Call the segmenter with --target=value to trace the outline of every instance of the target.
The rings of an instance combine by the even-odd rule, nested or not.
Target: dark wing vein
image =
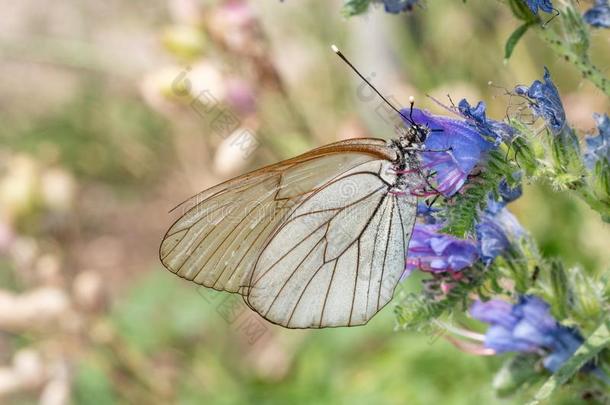
[[[325,238],[323,235],[313,247],[305,256],[295,267],[295,268],[291,274],[283,283],[279,291],[274,298],[266,312],[264,316],[267,316],[269,312],[288,283],[292,278],[298,269],[311,255]]]
[[[320,327],[323,321],[324,314],[329,293],[331,289],[334,279],[336,269],[338,261],[338,257],[335,261],[332,272],[330,281],[327,289],[325,295],[324,302],[322,308],[319,324],[319,328]]]
[[[374,261],[377,244],[379,237],[379,233],[382,221],[386,211],[388,205],[384,205],[383,211],[381,213],[375,234],[373,245],[371,261],[369,277],[368,282],[366,311],[368,314],[369,297],[370,293],[370,289],[372,278]]]
[[[354,278],[354,284],[352,296],[352,300],[351,305],[349,318],[348,325],[352,325],[351,324],[353,313],[354,304],[356,295],[357,284],[359,275],[360,261],[360,240],[358,237],[357,241],[357,245],[356,266],[356,274]]]

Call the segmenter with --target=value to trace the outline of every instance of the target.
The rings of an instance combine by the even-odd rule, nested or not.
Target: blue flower
[[[430,206],[423,202],[418,202],[416,215],[422,219],[427,224],[433,224],[437,222],[437,218],[433,215],[441,210]]]
[[[549,305],[541,299],[535,296],[522,296],[516,304],[512,305],[505,301],[495,299],[486,302],[476,301],[470,309],[470,313],[473,318],[491,325],[485,336],[485,347],[492,349],[497,353],[513,352],[540,353],[544,355],[543,364],[548,370],[555,372],[578,348],[583,343],[583,338],[576,330],[560,325],[551,314]]]
[[[598,28],[610,28],[610,6],[608,0],[596,0],[595,5],[583,14],[583,18],[585,22],[593,27]]]
[[[488,265],[498,256],[508,252],[513,244],[523,237],[526,233],[518,221],[514,216],[505,206],[520,197],[522,193],[522,189],[520,185],[513,188],[509,187],[507,182],[504,178],[498,186],[499,196],[498,200],[494,199],[492,194],[488,195],[487,205],[478,222],[475,227],[480,257],[483,262]]]
[[[495,142],[487,139],[478,132],[475,126],[466,121],[440,116],[436,116],[418,109],[413,109],[412,115],[413,121],[419,125],[427,126],[431,130],[424,144],[426,152],[422,152],[423,168],[433,173],[437,184],[437,190],[445,196],[449,197],[455,194],[464,184],[475,166],[483,160],[487,152],[495,147]],[[404,109],[402,113],[408,116],[411,111]]]
[[[383,0],[385,11],[390,13],[397,14],[404,11],[411,11],[414,7],[420,0]]]
[[[513,244],[525,235],[525,231],[514,216],[508,209],[504,207],[505,203],[501,202],[490,201],[485,212],[481,217],[480,222],[475,226],[478,244],[479,254],[484,263],[488,265],[498,256],[503,254],[508,251]]]
[[[422,271],[435,273],[452,272],[457,272],[471,266],[478,259],[477,246],[473,240],[462,240],[439,232],[442,227],[440,224],[418,224],[415,225],[408,249],[406,272],[407,276],[413,270],[418,269]]]
[[[606,113],[606,115],[594,114],[594,118],[596,121],[599,134],[596,136],[590,136],[586,138],[587,150],[584,156],[584,160],[587,167],[591,170],[595,167],[596,162],[605,159],[610,165],[610,119]]]
[[[525,0],[532,13],[537,15],[538,13],[538,9],[539,9],[547,13],[551,13],[553,10],[553,6],[551,0]]]
[[[500,195],[500,199],[505,205],[521,197],[522,193],[522,188],[520,184],[512,188],[508,185],[507,179],[503,179],[498,186],[498,191]],[[520,180],[521,174],[519,171],[517,174],[512,176],[517,180]]]
[[[566,121],[565,112],[557,89],[551,79],[550,73],[546,67],[544,69],[544,83],[536,79],[529,88],[526,86],[517,86],[514,91],[519,95],[526,97],[530,100],[530,107],[535,115],[543,118],[553,134],[559,134],[564,128]]]

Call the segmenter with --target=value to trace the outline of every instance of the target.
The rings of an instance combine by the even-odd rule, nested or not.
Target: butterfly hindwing
[[[411,197],[397,196],[391,193],[392,175],[387,175],[390,162],[377,160],[359,166],[328,183],[299,204],[271,238],[259,257],[253,272],[247,300],[250,306],[270,321],[287,327],[300,328],[359,325],[365,323],[391,299],[397,282],[405,267],[406,248],[414,218],[415,202]],[[403,218],[408,218],[410,222],[406,223]]]

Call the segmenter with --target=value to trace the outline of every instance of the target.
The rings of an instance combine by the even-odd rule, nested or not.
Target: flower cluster
[[[586,150],[582,152],[578,138],[573,130],[567,123],[564,109],[557,89],[551,79],[549,71],[545,67],[544,82],[535,80],[530,87],[522,86],[517,86],[515,92],[527,98],[530,102],[530,107],[534,115],[538,116],[543,118],[552,136],[547,146],[553,151],[553,170],[558,174],[555,185],[558,189],[567,188],[575,188],[590,206],[599,212],[605,221],[610,221],[610,120],[607,115],[593,114],[598,128],[598,135],[586,137]],[[595,200],[588,198],[589,192],[584,189],[577,188],[587,184],[593,192]],[[584,171],[585,166],[589,172]]]
[[[407,274],[416,269],[433,273],[455,273],[472,266],[479,259],[487,266],[498,256],[509,251],[526,234],[513,215],[506,209],[505,205],[521,196],[520,186],[512,187],[508,184],[518,184],[522,173],[517,169],[510,178],[499,179],[498,187],[480,203],[485,209],[480,210],[474,229],[474,233],[469,239],[461,239],[445,233],[444,211],[420,206],[418,212],[424,223],[417,223],[410,242]],[[415,123],[428,129],[428,134],[420,154],[422,167],[435,184],[434,190],[449,200],[462,193],[474,171],[485,171],[489,152],[497,149],[500,143],[510,143],[515,136],[516,129],[502,122],[486,118],[485,105],[482,101],[473,107],[465,100],[461,100],[456,111],[460,119],[434,115],[419,109],[401,111],[406,117],[408,113]],[[593,179],[605,181],[601,189],[607,188],[610,196],[610,185],[606,185],[610,170],[610,118],[606,115],[595,115],[599,134],[586,138],[587,150],[582,155],[577,139],[567,124],[565,112],[558,91],[551,78],[550,72],[545,68],[543,81],[536,80],[529,86],[517,86],[514,91],[527,99],[533,114],[542,118],[551,134],[550,147],[578,161],[574,166],[579,167],[586,165],[591,171],[597,166]],[[565,173],[565,159],[558,163],[557,171]],[[445,211],[452,207],[442,206]]]
[[[464,99],[459,102],[455,113],[460,115],[460,119],[434,115],[419,109],[401,111],[405,116],[409,115],[416,124],[427,128],[428,132],[421,154],[422,169],[430,174],[435,184],[434,190],[446,198],[451,198],[461,191],[466,184],[469,177],[476,169],[483,170],[490,151],[497,149],[501,142],[510,141],[515,134],[515,130],[505,123],[486,118],[486,104],[480,101],[474,108]],[[416,224],[409,244],[408,263],[405,274],[409,274],[416,269],[431,273],[447,273],[454,274],[470,267],[479,259],[487,265],[496,257],[509,249],[511,242],[522,236],[521,228],[515,218],[505,209],[505,205],[519,197],[521,192],[519,187],[512,188],[508,186],[507,180],[503,179],[498,186],[499,200],[488,195],[487,208],[480,212],[480,218],[476,226],[476,238],[461,239],[444,232],[443,210],[433,209],[424,205],[418,206],[418,213],[423,222]]]
[[[547,129],[546,137],[538,130],[524,133],[522,127],[489,119],[483,101],[473,106],[463,99],[453,111],[457,117],[438,116],[419,109],[401,112],[411,114],[414,123],[428,129],[428,135],[419,154],[424,175],[434,183],[434,188],[443,201],[440,206],[418,205],[418,218],[409,245],[405,277],[418,270],[430,275],[424,282],[423,295],[433,303],[444,300],[448,302],[462,291],[467,291],[463,298],[469,297],[469,285],[487,273],[497,271],[510,277],[508,289],[493,292],[517,297],[517,304],[496,298],[475,301],[470,310],[471,316],[490,325],[484,337],[465,330],[465,337],[480,336],[483,347],[456,341],[455,345],[475,354],[496,354],[515,352],[539,356],[546,369],[555,373],[585,341],[578,329],[562,325],[551,313],[551,305],[529,291],[531,277],[537,277],[527,263],[536,257],[530,253],[537,250],[528,234],[506,206],[522,195],[521,180],[536,176],[537,165],[542,166],[545,174],[556,173],[557,179],[572,181],[571,187],[584,187],[589,180],[599,185],[596,195],[600,202],[610,200],[610,116],[596,114],[597,133],[586,138],[586,148],[583,154],[574,130],[569,126],[560,96],[549,71],[545,67],[543,80],[536,80],[529,86],[517,86],[514,93],[526,99],[533,115],[542,119]],[[494,153],[509,156],[511,150],[516,149],[514,157],[528,149],[548,151],[543,163],[534,162],[533,173],[523,170],[518,163],[508,165],[509,171],[489,173],[497,162],[492,159]],[[450,222],[452,210],[461,209],[455,201],[470,203],[469,193],[479,198],[472,209],[476,218],[469,232],[460,238],[451,232]],[[588,364],[582,370],[592,371],[604,381],[608,378],[600,369]],[[565,282],[556,281],[553,288],[567,288]],[[562,270],[555,269],[553,277],[562,279]],[[486,177],[487,184],[476,180],[478,176]],[[491,183],[482,196],[479,189]],[[425,311],[434,312],[434,303]],[[562,298],[567,294],[553,290]]]
[[[434,115],[419,109],[408,110],[404,109],[400,112],[405,116],[410,116],[414,122],[427,128],[429,133],[425,141],[422,156],[422,168],[433,174],[437,185],[436,190],[445,197],[451,197],[460,190],[475,167],[485,161],[488,152],[497,147],[499,141],[510,137],[513,133],[513,129],[502,123],[486,118],[485,105],[482,101],[475,108],[471,108],[467,100],[461,100],[459,104],[459,110],[462,120],[443,116]]]
[[[436,219],[433,213],[419,208],[418,212],[425,223],[416,223],[409,245],[407,264],[405,275],[409,275],[412,271],[417,270],[433,273],[455,273],[471,267],[477,260],[481,260],[485,265],[489,265],[496,257],[509,252],[518,241],[524,236],[525,232],[517,220],[505,206],[508,201],[504,200],[497,201],[490,198],[487,208],[483,211],[476,226],[476,238],[461,239],[443,232],[443,224]]]
[[[493,355],[509,352],[521,354],[507,359],[497,379],[508,383],[493,384],[498,393],[516,389],[543,375],[537,362],[553,374],[560,369],[568,376],[580,371],[590,372],[610,387],[610,380],[601,364],[607,364],[607,352],[594,361],[594,353],[583,363],[567,362],[583,343],[588,347],[593,335],[585,342],[584,336],[601,331],[600,321],[607,322],[607,286],[577,267],[565,268],[559,259],[544,259],[534,241],[506,206],[522,195],[521,183],[543,182],[555,190],[576,195],[610,224],[610,119],[609,115],[593,114],[598,128],[582,142],[575,128],[569,124],[560,94],[546,66],[542,78],[527,85],[517,85],[509,95],[520,101],[518,109],[502,122],[487,118],[485,102],[470,104],[465,98],[448,110],[454,115],[438,115],[416,108],[401,111],[407,125],[422,126],[427,136],[416,149],[422,182],[411,190],[411,194],[428,199],[418,205],[418,218],[409,242],[404,278],[418,270],[425,273],[421,293],[416,301],[404,296],[396,310],[398,325],[419,330],[442,315],[470,307],[470,316],[490,325],[485,335],[447,325],[448,340],[469,353]],[[576,2],[545,0],[508,0],[513,16],[522,21],[506,41],[504,58],[510,58],[516,45],[526,33],[533,32],[548,44],[552,51],[579,70],[583,77],[610,97],[610,83],[602,70],[593,65],[590,55],[591,28],[610,28],[610,0],[589,0],[593,4],[581,15]],[[372,4],[383,4],[386,12],[397,14],[412,9],[418,1],[396,0],[346,0],[347,15],[361,14]]]
[[[550,306],[537,296],[522,296],[516,304],[511,304],[507,301],[496,299],[485,302],[477,301],[471,306],[470,311],[471,316],[480,321],[490,324],[485,336],[485,346],[498,354],[508,352],[539,353],[543,355],[543,366],[553,372],[557,371],[561,366],[582,344],[583,338],[577,330],[559,324],[550,312]]]

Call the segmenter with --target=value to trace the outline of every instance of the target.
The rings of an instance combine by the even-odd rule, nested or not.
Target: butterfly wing
[[[269,321],[291,328],[306,328],[336,326],[351,326],[364,324],[391,299],[398,281],[406,265],[406,252],[415,216],[416,202],[414,198],[390,194],[392,176],[382,176],[392,164],[385,160],[374,160],[343,173],[298,203],[270,238],[258,258],[250,279],[247,303]]]
[[[298,157],[246,174],[205,191],[185,203],[186,213],[170,228],[161,245],[160,252],[161,261],[169,270],[182,277],[208,287],[242,294],[251,307],[272,322],[289,327],[318,327],[363,324],[390,300],[399,277],[405,266],[406,248],[414,220],[415,202],[413,198],[398,197],[388,192],[397,176],[388,170],[396,156],[383,140],[360,139],[340,142],[316,149]]]

